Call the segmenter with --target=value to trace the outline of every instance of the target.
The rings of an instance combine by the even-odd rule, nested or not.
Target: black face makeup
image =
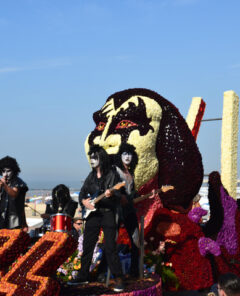
[[[131,154],[133,153],[127,152],[123,152],[121,155],[121,159],[123,163],[124,164],[128,166],[129,166],[132,160],[133,155]]]
[[[2,171],[2,176],[7,180],[11,180],[11,179],[13,176],[13,170],[10,168],[4,168]]]
[[[106,138],[111,135],[119,134],[121,137],[121,142],[127,143],[130,133],[135,130],[138,130],[140,135],[143,136],[147,134],[150,130],[154,131],[153,127],[150,125],[151,119],[147,117],[146,108],[144,101],[138,97],[138,104],[134,104],[133,102],[128,102],[128,109],[121,108],[116,115],[112,116],[111,123],[109,126],[107,134],[105,136]],[[94,113],[93,117],[96,124],[95,130],[90,134],[88,144],[92,145],[94,140],[97,136],[101,136],[103,132],[108,121],[108,113],[113,110],[106,107],[101,110]]]
[[[99,157],[97,153],[92,153],[90,156],[90,163],[92,168],[96,168],[99,166],[100,160],[99,162]]]

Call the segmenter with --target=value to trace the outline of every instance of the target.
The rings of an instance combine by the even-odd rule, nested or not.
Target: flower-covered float
[[[164,193],[162,192],[153,199],[147,199],[136,204],[138,217],[144,216],[144,225],[145,239],[148,245],[153,237],[152,243],[156,250],[162,240],[166,245],[166,261],[170,263],[175,274],[179,281],[179,290],[205,289],[209,287],[214,283],[216,270],[213,261],[208,254],[204,257],[198,246],[205,234],[201,226],[190,219],[188,215],[192,207],[192,202],[201,187],[203,178],[203,168],[201,155],[196,143],[197,135],[205,108],[205,102],[199,100],[192,123],[191,131],[188,125],[175,106],[157,93],[147,89],[129,89],[112,94],[100,110],[96,111],[93,115],[96,127],[88,136],[85,142],[85,149],[87,153],[91,144],[100,144],[112,156],[117,153],[121,143],[125,142],[135,146],[139,161],[135,171],[135,183],[140,195],[148,193],[153,189],[158,189],[165,185],[173,185],[175,189]],[[127,240],[126,232],[122,231],[119,239]],[[220,260],[225,253],[223,250],[216,260]],[[225,270],[231,271],[231,266],[225,266]],[[168,289],[176,289],[176,285],[168,287]],[[236,258],[233,264],[239,264]]]
[[[235,203],[222,185],[219,178],[209,179],[209,197],[211,212],[211,218],[204,228],[199,222],[204,212],[198,209],[192,211],[192,201],[201,186],[203,177],[203,169],[201,155],[195,141],[205,106],[201,101],[197,109],[192,132],[175,106],[155,92],[145,89],[130,89],[113,94],[109,97],[103,107],[93,115],[96,126],[86,139],[85,147],[87,153],[91,144],[100,144],[112,156],[118,152],[118,147],[123,141],[135,146],[139,161],[135,171],[135,183],[140,195],[148,194],[152,189],[159,189],[163,185],[172,185],[175,189],[165,193],[161,192],[152,199],[146,199],[136,204],[138,217],[144,216],[145,250],[145,271],[147,276],[143,279],[129,284],[122,295],[161,295],[163,281],[167,290],[187,290],[208,288],[214,283],[218,274],[223,272],[232,271],[238,274],[240,270],[239,223],[239,212]],[[83,287],[78,287],[72,290],[62,285],[61,290],[58,282],[51,277],[60,265],[71,263],[75,270],[79,269],[81,257],[77,258],[78,252],[73,253],[77,246],[71,237],[65,233],[47,233],[24,255],[7,272],[7,268],[19,255],[23,250],[16,249],[16,243],[10,246],[8,239],[14,236],[13,242],[20,235],[22,240],[27,242],[27,238],[20,231],[10,234],[2,233],[1,240],[1,259],[6,257],[6,246],[9,245],[8,256],[3,262],[0,269],[2,277],[0,283],[0,295],[71,295],[109,295],[113,294],[112,290],[102,285],[91,284]],[[129,243],[126,233],[123,229],[119,235],[119,242]],[[216,213],[220,212],[220,219],[216,219]],[[161,252],[164,245],[165,254]],[[64,262],[70,257],[70,262]]]
[[[73,237],[67,233],[57,232],[48,232],[24,254],[19,258],[20,253],[24,253],[28,244],[25,242],[30,242],[30,236],[21,230],[8,230],[4,229],[0,231],[0,241],[4,242],[0,247],[0,259],[5,269],[15,260],[18,259],[11,267],[9,271],[2,272],[2,275],[0,283],[0,295],[13,296],[54,296],[59,294],[60,288],[59,283],[52,278],[60,264],[61,265],[76,248],[76,243]]]

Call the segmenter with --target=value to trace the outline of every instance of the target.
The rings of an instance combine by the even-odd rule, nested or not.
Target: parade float
[[[234,253],[229,253],[225,243],[220,244],[221,252],[217,257],[205,248],[205,252],[201,252],[201,243],[206,236],[200,223],[195,223],[188,215],[192,208],[192,202],[201,187],[203,179],[203,168],[201,155],[196,143],[197,136],[205,108],[205,102],[200,98],[194,98],[186,121],[173,104],[155,92],[145,89],[128,89],[109,96],[102,108],[93,114],[96,127],[88,136],[85,143],[85,151],[89,152],[89,145],[98,144],[105,148],[108,153],[113,156],[118,152],[119,145],[123,142],[129,143],[135,147],[138,155],[139,161],[134,173],[136,186],[140,195],[148,193],[153,189],[158,189],[165,185],[172,185],[175,189],[165,193],[161,192],[155,196],[154,200],[146,199],[136,205],[138,217],[144,216],[144,233],[147,246],[153,243],[156,251],[162,241],[166,244],[165,260],[171,265],[174,272],[179,281],[179,290],[196,290],[208,288],[215,282],[219,273],[234,270],[239,274],[240,266],[239,248],[238,244],[239,240],[236,235],[234,242],[237,246]],[[234,92],[230,91],[224,94],[224,105],[222,123],[222,172],[223,176],[222,183],[229,191],[230,196],[236,197],[236,177],[238,121],[238,97]],[[238,209],[230,215],[233,224],[237,227]],[[223,229],[228,215],[226,211],[222,218],[221,225]],[[127,234],[120,232],[120,238],[126,239]],[[219,184],[216,194],[221,197]],[[177,286],[169,286],[168,289],[175,290]],[[214,212],[214,205],[210,210]],[[210,239],[216,240],[212,235]]]
[[[236,184],[237,127],[238,97],[232,92],[227,92],[224,99],[223,130],[224,140],[222,146],[222,181],[219,174],[214,172],[209,182],[210,218],[205,228],[201,225],[201,217],[206,213],[200,209],[192,209],[192,201],[199,191],[203,180],[203,170],[202,159],[196,141],[205,108],[205,104],[201,98],[194,98],[186,121],[174,105],[155,92],[145,89],[128,89],[111,95],[101,109],[95,112],[93,117],[96,127],[88,136],[85,143],[86,155],[91,144],[101,145],[113,158],[122,142],[135,146],[139,161],[135,171],[135,182],[139,195],[146,195],[153,189],[157,190],[164,185],[171,185],[175,189],[156,194],[153,199],[143,199],[135,204],[139,220],[144,216],[145,264],[145,277],[127,284],[121,296],[162,295],[162,290],[198,290],[208,288],[213,284],[220,273],[233,271],[240,276],[240,226],[239,211],[234,200]],[[82,287],[68,288],[53,275],[60,272],[60,268],[68,263],[78,270],[81,263],[77,253],[73,254],[76,249],[76,243],[67,232],[48,232],[26,252],[27,237],[21,230],[0,230],[1,277],[0,286],[0,295],[90,295],[109,295],[116,294],[111,289],[111,279],[109,287],[95,283]],[[119,243],[128,244],[127,235],[123,227],[119,234]],[[220,210],[220,222],[215,216]]]

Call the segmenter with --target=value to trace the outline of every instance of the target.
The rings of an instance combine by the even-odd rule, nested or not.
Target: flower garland
[[[56,270],[61,263],[65,261],[68,256],[76,249],[76,243],[73,237],[66,233],[48,232],[22,257],[21,257],[8,273],[1,279],[0,286],[0,293],[6,293],[7,296],[13,295],[18,296],[41,296],[45,295],[52,296],[58,295],[60,288],[58,283],[50,277]]]

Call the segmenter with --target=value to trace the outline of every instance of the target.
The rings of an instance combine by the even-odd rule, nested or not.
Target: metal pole
[[[140,221],[140,227],[141,225],[140,234],[140,250],[139,267],[139,271],[140,279],[143,279],[144,273],[144,216],[141,216]]]
[[[33,216],[36,216],[36,200],[34,203],[34,207]]]
[[[201,122],[208,121],[218,121],[223,119],[221,118],[215,118],[211,119],[205,119],[201,120]]]
[[[106,287],[110,286],[109,285],[110,278],[111,272],[109,266],[108,266],[107,270],[106,283]]]

